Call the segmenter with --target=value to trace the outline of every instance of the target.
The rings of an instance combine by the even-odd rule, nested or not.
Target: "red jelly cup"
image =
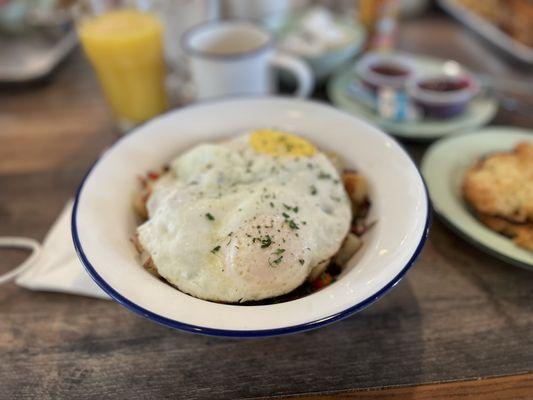
[[[412,99],[424,112],[426,116],[442,119],[454,117],[464,112],[470,102],[479,92],[480,85],[474,75],[463,71],[455,74],[449,75],[444,73],[440,74],[420,76],[410,79],[407,84],[407,90],[409,95]]]
[[[374,92],[381,88],[391,88],[397,90],[404,90],[408,80],[414,76],[414,68],[408,58],[398,53],[391,53],[387,54],[377,53],[368,53],[359,60],[356,65],[356,71],[362,82],[367,88]]]

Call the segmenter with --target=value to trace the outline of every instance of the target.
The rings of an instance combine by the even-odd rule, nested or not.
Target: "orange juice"
[[[131,9],[124,9],[110,12],[82,21],[78,28],[78,32],[84,49],[98,75],[108,101],[115,115],[122,123],[134,125],[144,121],[164,111],[168,107],[164,85],[165,69],[163,57],[162,26],[159,20],[152,14]]]

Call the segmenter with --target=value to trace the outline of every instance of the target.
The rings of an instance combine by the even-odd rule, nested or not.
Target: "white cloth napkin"
[[[103,290],[99,288],[86,271],[77,256],[72,241],[70,225],[73,202],[69,201],[48,233],[43,243],[41,251],[32,265],[16,278],[16,284],[28,289],[68,293],[93,297],[110,299]]]

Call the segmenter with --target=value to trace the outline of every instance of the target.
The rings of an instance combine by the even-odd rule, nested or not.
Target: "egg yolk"
[[[256,152],[263,153],[273,156],[312,156],[316,150],[312,144],[303,138],[282,131],[267,129],[262,129],[252,132],[250,139],[250,143],[252,147]]]

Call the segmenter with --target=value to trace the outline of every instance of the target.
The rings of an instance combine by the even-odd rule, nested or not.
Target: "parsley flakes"
[[[280,264],[283,258],[283,255],[280,255],[277,259],[273,260],[272,263],[278,265]]]
[[[299,229],[299,227],[294,221],[294,219],[293,221],[292,219],[287,221],[290,228],[294,230],[297,229]]]
[[[272,240],[270,236],[269,235],[265,235],[267,236],[261,240],[261,248],[265,248],[269,247],[272,243]]]

